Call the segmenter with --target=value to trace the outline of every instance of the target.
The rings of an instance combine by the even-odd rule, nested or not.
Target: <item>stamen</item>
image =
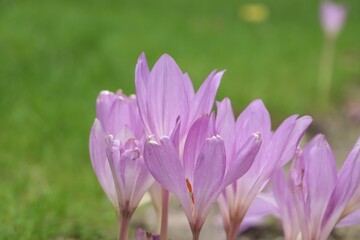
[[[302,170],[301,168],[301,176],[300,181],[297,186],[300,190],[301,192],[303,187],[303,183],[304,173],[305,173],[303,168]]]
[[[186,179],[186,183],[188,190],[189,191],[192,202],[194,205],[194,197],[191,184],[188,179],[187,177]]]

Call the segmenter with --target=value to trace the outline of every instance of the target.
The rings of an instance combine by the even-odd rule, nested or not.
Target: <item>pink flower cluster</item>
[[[272,131],[269,113],[261,100],[254,100],[236,119],[229,98],[216,103],[216,112],[213,111],[215,98],[223,72],[212,72],[196,92],[187,73],[183,73],[173,59],[166,54],[161,57],[150,71],[144,53],[137,62],[135,75],[136,95],[127,96],[120,92],[114,93],[102,90],[97,100],[96,117],[90,136],[90,153],[92,165],[99,182],[113,205],[119,217],[121,224],[119,239],[127,239],[129,222],[142,197],[155,182],[161,185],[163,193],[157,195],[162,205],[161,236],[139,230],[136,234],[136,239],[167,239],[167,221],[169,192],[178,199],[188,220],[194,239],[199,239],[200,231],[213,204],[217,202],[221,212],[227,239],[236,239],[241,224],[258,195],[270,181],[274,179],[273,203],[279,203],[269,208],[278,210],[277,216],[284,220],[285,235],[292,239],[300,234],[303,239],[325,239],[335,224],[358,209],[360,204],[359,199],[360,167],[359,144],[354,148],[338,176],[336,172],[335,163],[324,137],[316,137],[303,151],[299,150],[299,142],[313,119],[308,116],[300,117],[293,115],[284,120],[276,130]],[[296,155],[288,184],[279,170]]]

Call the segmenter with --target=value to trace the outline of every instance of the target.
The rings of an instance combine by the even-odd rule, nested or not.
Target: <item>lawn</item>
[[[134,92],[134,70],[137,58],[143,50],[147,54],[151,66],[164,51],[173,56],[182,69],[190,74],[196,87],[214,69],[227,69],[219,90],[218,99],[229,96],[238,113],[254,98],[262,98],[277,123],[287,115],[295,113],[319,115],[327,110],[318,104],[317,83],[319,59],[323,42],[323,34],[319,24],[318,1],[289,1],[281,0],[257,1],[268,7],[269,17],[262,23],[245,22],[240,13],[241,7],[254,1],[158,1],[29,1],[1,0],[0,5],[0,202],[0,239],[114,239],[117,235],[117,224],[112,207],[99,185],[91,167],[88,151],[89,132],[95,116],[95,100],[99,91],[104,89],[115,90],[120,88],[129,94]],[[338,40],[330,105],[339,107],[346,97],[346,89],[360,83],[360,2],[356,0],[345,0],[350,15]]]

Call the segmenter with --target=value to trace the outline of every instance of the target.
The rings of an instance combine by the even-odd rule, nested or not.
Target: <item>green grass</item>
[[[151,66],[164,51],[173,56],[184,71],[188,72],[197,87],[212,69],[227,69],[217,97],[229,96],[237,112],[241,111],[253,98],[262,98],[270,110],[276,122],[292,113],[315,114],[323,109],[316,107],[317,97],[316,86],[318,66],[323,37],[318,21],[318,1],[260,1],[267,5],[270,11],[270,17],[266,22],[255,24],[246,22],[239,17],[239,7],[251,0],[218,2],[200,1],[39,1],[4,1],[0,1],[0,169],[0,239],[115,239],[117,226],[115,216],[92,171],[88,151],[88,136],[95,114],[95,98],[101,89],[115,90],[121,88],[127,93],[134,92],[134,69],[137,58],[142,51],[146,52]],[[360,27],[360,3],[356,0],[347,0],[350,16],[338,40],[332,94],[332,104],[338,104],[343,100],[346,88],[360,78]]]

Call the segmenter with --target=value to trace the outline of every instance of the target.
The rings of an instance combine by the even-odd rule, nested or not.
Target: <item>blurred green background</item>
[[[134,92],[134,71],[137,58],[143,50],[152,66],[161,54],[166,52],[173,56],[184,72],[188,72],[197,87],[212,69],[227,69],[218,93],[218,99],[229,95],[238,114],[253,98],[262,98],[277,123],[287,115],[295,113],[319,115],[327,113],[325,107],[318,104],[317,83],[319,61],[324,38],[319,22],[319,2],[314,0],[296,1],[274,0],[264,1],[236,0],[220,1],[158,1],[32,1],[0,0],[0,226],[0,239],[114,239],[117,235],[117,223],[110,203],[103,193],[91,168],[88,151],[89,132],[95,116],[95,100],[100,90],[107,89],[113,91],[120,88],[129,94]],[[345,26],[338,39],[330,106],[340,107],[346,100],[347,89],[357,87],[360,77],[360,2],[356,0],[343,0],[350,12]],[[245,4],[262,3],[267,13],[262,22],[251,22],[243,12]]]

